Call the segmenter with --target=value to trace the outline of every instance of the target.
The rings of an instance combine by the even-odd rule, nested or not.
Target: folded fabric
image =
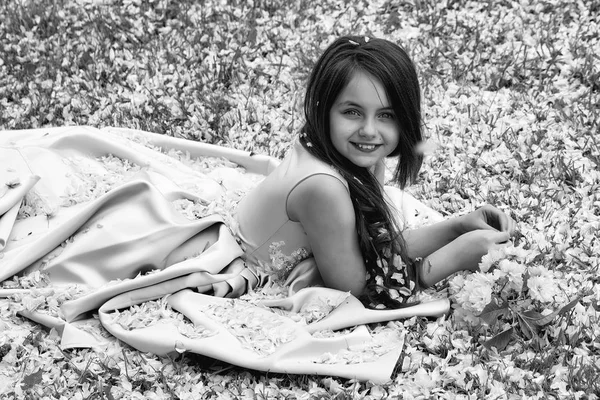
[[[234,223],[230,215],[241,195],[278,164],[276,158],[138,131],[114,128],[67,127],[24,131],[0,132],[0,170],[17,175],[19,179],[5,175],[6,188],[0,196],[0,283],[17,275],[44,274],[49,283],[30,289],[14,287],[14,280],[4,284],[0,291],[22,315],[61,333],[63,347],[100,346],[104,340],[98,326],[87,322],[96,311],[101,326],[117,338],[143,351],[165,354],[178,351],[192,351],[248,368],[277,372],[332,375],[381,382],[388,380],[403,346],[403,333],[391,327],[370,332],[363,324],[420,316],[438,316],[448,312],[449,301],[441,299],[398,310],[368,310],[350,294],[317,286],[321,284],[314,261],[309,258],[297,266],[283,283],[243,264],[243,253],[231,231]],[[440,217],[412,198],[408,213],[418,205],[420,216]],[[57,294],[69,293],[58,309],[46,305]],[[394,202],[402,202],[402,194],[390,189]],[[222,160],[211,164],[206,158]]]
[[[0,252],[4,249],[7,243],[9,235],[12,230],[24,197],[39,180],[40,176],[24,174],[26,175],[17,174],[17,170],[14,168],[15,164],[10,156],[9,152],[4,149],[0,148],[0,159],[4,160],[6,168],[3,168],[0,172],[0,202]]]
[[[169,321],[134,330],[125,329],[111,317],[111,311],[121,308],[129,300],[116,297],[99,309],[101,322],[112,334],[142,351],[150,351],[160,353],[191,351],[244,367],[271,372],[332,375],[381,382],[387,381],[402,350],[403,335],[391,333],[376,341],[371,333],[363,326],[350,332],[326,337],[315,336],[304,326],[287,317],[275,314],[267,308],[254,306],[238,300],[230,300],[184,290],[171,295],[167,300],[173,308],[182,313],[194,323],[194,333],[190,334]],[[321,297],[327,296],[327,288],[318,288],[316,292]],[[163,338],[157,347],[156,336]],[[333,296],[340,296],[339,291],[334,291]]]

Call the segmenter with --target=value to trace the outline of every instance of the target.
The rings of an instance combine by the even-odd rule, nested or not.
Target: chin
[[[353,164],[359,167],[366,168],[368,169],[373,167],[378,163],[375,161],[376,162],[370,161],[352,160],[351,160]]]

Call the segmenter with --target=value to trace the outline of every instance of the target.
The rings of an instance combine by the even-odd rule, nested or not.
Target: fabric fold
[[[18,200],[20,201],[15,204],[6,212],[2,215],[0,215],[0,252],[5,248],[16,219],[22,200]]]
[[[134,277],[142,269],[153,269],[162,267],[165,259],[173,250],[173,241],[184,242],[213,221],[202,221],[197,224],[183,224],[184,218],[171,211],[162,197],[145,181],[133,181],[109,192],[97,200],[88,204],[79,212],[35,241],[16,251],[7,253],[0,271],[0,281],[7,279],[39,260],[73,235],[78,234],[78,240],[66,246],[60,254],[46,263],[45,269],[56,282],[74,282],[83,283],[96,287],[113,279]]]
[[[22,179],[18,177],[14,177],[7,179],[3,182],[0,181],[3,185],[0,189],[0,215],[3,215],[16,205],[21,202],[24,197],[29,191],[40,179],[40,177],[36,175],[29,175]]]
[[[21,205],[25,196],[35,184],[39,181],[40,177],[36,175],[28,175],[23,179],[19,176],[13,168],[9,167],[0,174],[0,205],[0,251],[2,251],[6,246],[16,220]],[[0,149],[0,156],[6,156],[6,149]]]
[[[145,292],[154,292],[161,293],[161,296],[188,287],[211,286],[217,282],[232,278],[235,274],[222,273],[223,269],[243,253],[224,225],[220,224],[220,218],[216,217],[201,219],[195,227],[199,230],[201,221],[204,229],[199,234],[212,244],[208,247],[200,246],[205,251],[194,257],[169,266],[170,267],[145,275],[137,276],[133,279],[113,280],[108,284],[98,288],[89,294],[63,304],[61,309],[67,321],[74,320],[86,313],[100,307],[112,298],[123,293],[130,292],[134,295],[134,290],[146,287]],[[145,294],[148,300],[157,296]],[[183,285],[181,281],[188,282]],[[129,305],[138,304],[134,302]]]
[[[195,337],[183,333],[171,324],[158,323],[141,329],[128,330],[112,320],[110,312],[127,302],[119,304],[119,298],[114,298],[115,302],[100,309],[100,319],[109,332],[141,351],[148,351],[160,354],[168,354],[174,352],[191,351],[248,368],[281,373],[334,375],[351,379],[370,380],[377,383],[382,383],[388,381],[402,349],[403,338],[400,334],[392,339],[396,341],[387,353],[366,362],[358,362],[347,357],[353,347],[369,344],[374,339],[365,327],[333,337],[325,338],[314,337],[302,326],[290,319],[275,315],[266,309],[256,308],[242,311],[252,313],[251,318],[268,325],[269,321],[279,318],[278,328],[279,336],[274,332],[276,339],[284,343],[274,349],[266,346],[258,348],[244,342],[222,324],[212,319],[206,311],[220,306],[230,301],[222,298],[195,293],[189,290],[184,290],[174,294],[168,298],[170,305],[189,319],[200,333]],[[331,359],[325,360],[323,354],[332,355]],[[155,341],[156,336],[163,338],[160,342]],[[266,342],[270,338],[260,338]]]

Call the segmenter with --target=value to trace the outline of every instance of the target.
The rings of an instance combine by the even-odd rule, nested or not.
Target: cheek
[[[342,140],[350,135],[352,131],[352,124],[346,120],[339,118],[330,118],[330,135],[333,141]]]
[[[399,133],[395,134],[393,140],[392,139],[393,146],[391,147],[393,147],[392,151],[396,149],[399,146],[400,142],[399,137]]]
[[[347,119],[335,116],[330,117],[330,126],[331,130],[335,130],[338,132],[342,132],[348,129],[348,126],[350,122]]]
[[[340,134],[338,130],[332,130],[330,135],[331,141],[333,145],[336,150],[341,151],[342,149],[343,144],[345,141],[344,136]]]
[[[385,134],[385,140],[388,145],[393,148],[392,151],[398,146],[400,139],[400,135],[399,130],[395,127],[389,127],[389,129],[386,129]]]

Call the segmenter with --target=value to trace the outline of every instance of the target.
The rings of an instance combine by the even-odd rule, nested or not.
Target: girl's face
[[[335,100],[329,114],[330,134],[333,145],[337,151],[357,166],[368,168],[374,167],[377,163],[395,150],[399,142],[399,130],[396,118],[383,86],[377,79],[370,75],[359,71],[352,78]]]

